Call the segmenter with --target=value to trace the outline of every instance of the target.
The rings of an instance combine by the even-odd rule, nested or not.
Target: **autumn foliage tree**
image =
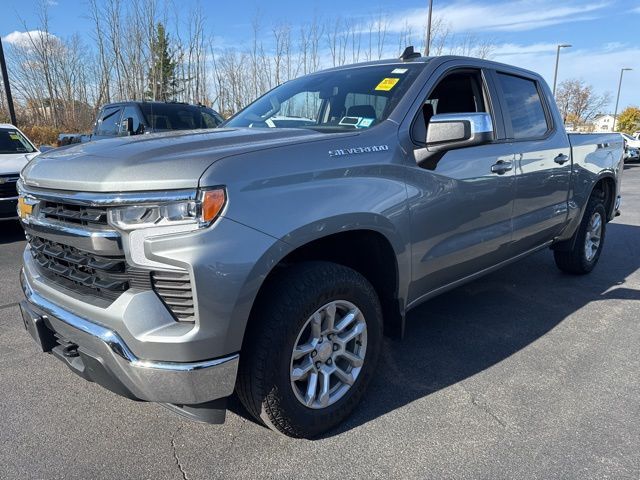
[[[623,132],[630,134],[640,130],[640,107],[635,106],[628,107],[620,113],[617,119],[617,130]]]

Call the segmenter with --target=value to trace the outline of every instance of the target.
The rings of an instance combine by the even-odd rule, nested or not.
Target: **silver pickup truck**
[[[42,350],[56,356],[82,377],[132,399],[162,403],[184,416],[213,423],[224,421],[227,398],[235,393],[253,416],[270,428],[294,437],[315,437],[340,423],[357,405],[374,375],[383,334],[402,336],[406,313],[429,298],[549,246],[560,269],[571,274],[588,274],[600,259],[607,224],[619,211],[623,145],[619,135],[567,135],[549,89],[540,75],[507,65],[464,57],[421,58],[409,51],[399,59],[339,67],[299,78],[275,88],[215,130],[166,133],[106,140],[39,155],[26,166],[19,182],[19,213],[28,238],[21,280],[26,299],[20,304],[25,326]],[[302,119],[281,129],[272,118]]]

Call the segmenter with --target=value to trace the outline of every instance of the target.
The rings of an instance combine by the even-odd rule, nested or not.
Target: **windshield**
[[[222,121],[220,117],[212,110],[208,108],[189,105],[153,103],[147,103],[139,105],[145,117],[146,123],[154,130],[182,130],[197,129],[216,128]]]
[[[224,127],[277,128],[308,128],[320,131],[338,131],[370,128],[386,119],[418,75],[424,69],[424,64],[388,64],[331,71],[305,76],[281,85],[257,100],[226,122]]]
[[[31,153],[36,151],[33,145],[16,129],[12,129],[0,128],[0,154],[12,154]]]

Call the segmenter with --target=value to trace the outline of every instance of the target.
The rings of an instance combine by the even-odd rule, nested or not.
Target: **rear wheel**
[[[557,250],[554,251],[554,257],[556,264],[560,270],[573,274],[585,274],[591,272],[597,263],[599,259],[604,243],[606,228],[606,214],[603,199],[593,196],[589,201],[582,220],[572,249],[567,251]]]
[[[290,436],[312,438],[334,427],[347,417],[360,400],[374,372],[382,336],[382,316],[378,298],[372,286],[362,275],[347,267],[326,262],[307,262],[279,271],[265,288],[256,307],[241,357],[237,388],[239,398],[251,414],[270,428]]]

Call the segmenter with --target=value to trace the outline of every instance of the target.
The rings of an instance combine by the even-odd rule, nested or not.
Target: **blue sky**
[[[538,71],[552,83],[556,43],[571,43],[574,47],[562,51],[559,76],[559,82],[567,78],[581,78],[590,83],[601,93],[608,91],[614,99],[608,109],[613,110],[621,66],[635,69],[625,74],[621,98],[621,109],[628,105],[640,105],[640,0],[538,0],[494,1],[434,0],[434,14],[444,19],[454,34],[461,36],[470,33],[495,45],[492,58]],[[178,5],[201,5],[207,18],[207,27],[226,45],[246,46],[251,34],[251,21],[258,11],[266,31],[273,22],[286,21],[293,25],[301,25],[315,15],[322,18],[351,18],[364,22],[371,16],[383,12],[389,15],[391,35],[407,22],[416,25],[415,30],[425,23],[427,1],[405,0],[382,1],[377,0],[274,0],[263,2],[256,0],[235,0],[229,3],[218,0],[173,0]],[[5,41],[10,40],[12,32],[22,32],[35,27],[38,23],[37,13],[40,1],[46,1],[50,6],[50,32],[64,38],[78,32],[88,44],[90,27],[85,11],[85,0],[1,0],[0,33]]]

